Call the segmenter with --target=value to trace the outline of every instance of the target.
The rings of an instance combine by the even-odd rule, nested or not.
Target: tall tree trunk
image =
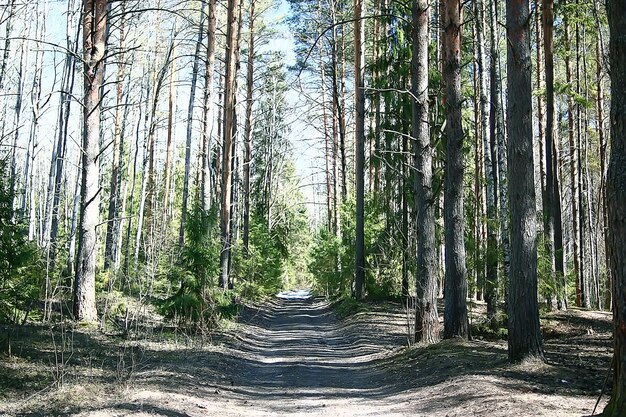
[[[136,269],[138,266],[139,256],[142,245],[141,242],[145,214],[146,192],[148,180],[148,171],[147,171],[149,155],[148,136],[145,132],[149,132],[151,87],[155,84],[156,74],[156,56],[154,61],[151,65],[150,76],[146,76],[146,111],[143,120],[143,133],[144,131],[143,146],[144,150],[141,171],[142,176],[141,181],[141,186],[139,196],[139,205],[137,225],[135,233],[134,264]]]
[[[191,158],[191,145],[193,129],[193,119],[195,100],[196,88],[200,62],[201,58],[200,53],[204,36],[204,18],[202,18],[200,24],[196,41],[194,58],[192,70],[192,76],[190,88],[189,100],[187,114],[187,123],[185,153],[185,159],[184,174],[182,196],[181,219],[179,233],[179,246],[183,246],[185,242],[185,231],[188,206],[190,180]],[[206,2],[202,1],[201,14],[204,17]]]
[[[340,176],[341,202],[345,202],[347,197],[347,166],[345,144],[345,131],[344,108],[342,98],[342,87],[343,81],[340,69],[338,38],[336,27],[333,26],[332,33],[332,52],[331,56],[332,70],[332,86],[333,100],[335,109],[334,113],[336,117],[338,141],[338,148],[340,159]],[[336,10],[335,11],[336,4],[333,0],[331,10],[333,21],[333,25],[337,23]]]
[[[485,251],[485,229],[483,220],[485,217],[485,199],[483,183],[483,169],[484,165],[482,135],[482,127],[480,117],[479,91],[480,85],[478,79],[478,65],[474,65],[472,73],[473,88],[474,92],[472,99],[473,99],[474,115],[474,124],[476,132],[474,136],[474,182],[473,186],[475,199],[474,204],[474,216],[472,220],[474,224],[473,228],[475,245],[474,252],[474,274],[473,281],[476,299],[480,301],[484,300],[485,280],[485,266],[483,254]],[[470,297],[474,294],[468,294]]]
[[[626,413],[626,243],[624,239],[626,235],[626,171],[624,167],[626,163],[626,0],[607,0],[606,3],[610,34],[609,60],[610,64],[611,92],[611,114],[610,118],[611,132],[610,136],[611,154],[608,167],[607,186],[608,219],[609,223],[608,236],[613,287],[614,354],[613,359],[613,386],[611,398],[604,411],[603,417],[623,417]]]
[[[58,112],[56,142],[51,159],[46,204],[45,218],[46,248],[47,261],[46,274],[46,308],[51,289],[50,275],[54,272],[57,250],[57,241],[59,225],[59,208],[64,177],[64,169],[68,135],[71,105],[76,74],[74,62],[78,52],[80,23],[76,24],[75,38],[73,40],[71,34],[74,29],[73,19],[74,3],[69,1],[67,12],[67,36],[66,43],[67,51],[65,59]],[[48,308],[44,312],[44,319],[48,318]]]
[[[373,182],[370,186],[373,191],[375,196],[378,194],[380,187],[380,156],[379,152],[380,148],[381,110],[381,93],[376,91],[372,99],[373,113],[373,128],[371,134],[373,137],[373,152],[370,163],[373,167]],[[382,53],[381,48],[381,18],[374,19],[373,36],[373,58],[374,68],[372,74],[372,86],[379,87],[380,70],[379,67]],[[379,15],[384,14],[383,9],[385,0],[374,0],[374,13]]]
[[[586,221],[585,223],[584,195],[583,172],[582,143],[583,128],[582,123],[582,115],[583,111],[581,103],[576,103],[576,157],[577,161],[576,170],[576,180],[578,192],[577,204],[578,222],[578,230],[579,262],[579,275],[581,294],[581,302],[583,307],[589,308],[590,304],[588,278],[586,272],[585,229]],[[576,77],[575,86],[576,90],[576,94],[581,95],[581,66],[582,66],[580,50],[581,43],[580,38],[580,22],[576,18],[575,29],[575,53],[576,65],[575,69]],[[578,5],[578,0],[576,0],[576,4]]]
[[[401,180],[399,183],[399,196],[401,200],[401,237],[400,241],[402,244],[402,268],[401,293],[403,300],[408,300],[409,294],[409,272],[410,274],[409,264],[411,257],[411,246],[409,236],[409,227],[408,186],[410,183],[408,166],[410,161],[402,159]],[[402,142],[402,152],[403,156],[408,156],[410,151],[407,135],[403,135]]]
[[[510,260],[508,217],[507,167],[506,160],[506,136],[504,130],[504,120],[501,91],[502,87],[501,74],[501,65],[498,46],[499,38],[499,32],[497,27],[498,5],[497,0],[491,0],[490,5],[490,101],[491,108],[490,115],[490,132],[492,165],[494,166],[493,178],[494,184],[494,194],[499,211],[498,215],[500,238],[500,243],[503,263],[502,276],[505,280],[504,287],[505,293],[507,292]]]
[[[67,267],[68,273],[71,277],[75,274],[76,258],[76,248],[78,217],[79,215],[81,198],[80,196],[81,178],[82,166],[81,168],[82,155],[79,153],[76,163],[77,171],[72,203],[72,214],[70,223],[69,236],[68,250]]]
[[[255,49],[255,34],[254,30],[255,16],[255,0],[250,0],[250,10],[248,52],[246,86],[246,115],[244,136],[243,187],[244,200],[243,215],[243,236],[244,256],[248,256],[249,252],[249,238],[250,208],[250,168],[252,153],[252,118],[253,96],[254,69]]]
[[[227,17],[227,26],[224,95],[224,125],[222,153],[222,186],[221,229],[222,247],[220,255],[220,267],[219,286],[224,289],[228,285],[230,273],[229,267],[231,246],[231,205],[232,183],[232,148],[234,128],[236,61],[238,18],[239,14],[237,9],[239,4],[237,0],[228,0]]]
[[[144,206],[144,215],[143,229],[137,229],[143,233],[144,239],[144,247],[149,250],[155,248],[154,236],[155,226],[155,218],[154,214],[156,207],[156,201],[155,197],[156,187],[155,171],[156,147],[156,133],[158,125],[158,104],[168,71],[174,70],[171,67],[175,50],[177,31],[176,33],[175,23],[171,33],[171,40],[165,56],[164,62],[157,76],[152,99],[152,106],[150,116],[150,122],[148,130],[147,155],[147,180],[145,189]]]
[[[168,106],[167,129],[166,157],[165,162],[164,188],[163,195],[163,211],[162,215],[163,221],[163,227],[167,227],[169,224],[169,210],[171,183],[172,160],[172,156],[174,144],[174,114],[175,89],[174,85],[175,61],[172,59],[172,67],[170,71],[168,93]]]
[[[416,303],[415,342],[436,343],[439,339],[439,324],[437,310],[437,276],[434,209],[433,196],[432,162],[434,149],[431,143],[429,127],[428,73],[428,16],[429,0],[412,0],[412,39],[413,51],[411,64],[412,116],[412,127],[414,162],[413,174],[415,179],[414,187],[417,236],[416,249]]]
[[[205,71],[205,84],[203,102],[203,125],[202,180],[202,206],[206,212],[211,208],[211,141],[213,132],[213,108],[215,60],[216,14],[216,0],[209,0],[208,7],[207,52]]]
[[[5,27],[4,47],[4,51],[1,64],[0,65],[0,91],[3,91],[7,65],[8,64],[11,52],[11,48],[10,46],[12,38],[13,18],[14,20],[16,0],[10,0],[8,7],[9,9]]]
[[[602,234],[604,238],[604,259],[606,270],[603,299],[605,310],[611,310],[612,300],[612,282],[609,253],[608,228],[608,219],[606,191],[607,140],[605,132],[605,110],[604,97],[605,93],[603,69],[604,47],[601,32],[596,35],[596,82],[598,90],[596,100],[597,124],[597,128],[599,143],[600,173],[601,182],[600,185],[600,192],[602,219]],[[600,27],[599,13],[597,3],[594,3],[595,9],[596,24]]]
[[[530,55],[529,10],[528,0],[507,0],[506,23],[508,35],[507,60],[508,92],[507,120],[508,128],[508,166],[511,236],[511,271],[508,302],[508,331],[509,361],[519,361],[527,357],[543,357],[543,344],[539,326],[539,315],[537,295],[537,261],[536,216],[533,152],[532,113],[532,68]]]
[[[545,143],[545,171],[546,175],[544,201],[544,233],[547,252],[550,259],[552,276],[551,281],[556,289],[557,305],[560,310],[566,307],[565,281],[564,272],[560,192],[558,177],[557,151],[554,138],[554,119],[555,113],[554,94],[554,21],[553,0],[543,0],[543,30],[544,34],[546,93],[546,120]]]
[[[142,122],[142,107],[146,100],[143,100],[143,88],[140,91],[140,97],[138,109],[137,122],[135,130],[135,139],[133,160],[132,167],[131,189],[129,199],[129,219],[130,217],[126,233],[126,243],[125,256],[122,276],[127,276],[129,271],[130,255],[130,246],[132,227],[133,211],[135,196],[135,192],[137,180],[139,146],[140,134],[140,130]],[[142,212],[140,209],[139,215],[140,217]],[[136,254],[135,256],[135,262],[136,260]]]
[[[105,245],[105,254],[104,269],[108,270],[113,262],[115,255],[115,241],[119,226],[119,191],[118,187],[120,174],[121,144],[122,138],[122,128],[124,111],[123,82],[125,75],[125,64],[124,60],[125,40],[126,35],[125,28],[125,16],[126,2],[121,2],[121,14],[119,26],[119,53],[117,67],[116,104],[115,122],[113,140],[113,151],[108,208],[108,214]]]
[[[542,31],[540,5],[543,0],[533,0],[534,4],[534,15],[536,47],[536,89],[538,90],[537,99],[537,115],[538,137],[538,144],[540,183],[540,187],[542,200],[545,200],[546,180],[544,145],[545,141],[544,124],[544,109],[543,96],[541,93],[543,85],[543,75],[542,44],[541,40],[542,36]]]
[[[364,227],[365,163],[365,62],[364,46],[365,42],[364,19],[362,19],[364,0],[354,0],[354,32],[355,74],[355,95],[356,125],[355,129],[356,163],[355,181],[356,185],[356,215],[355,282],[355,296],[359,300],[365,296],[365,250]]]
[[[129,160],[127,163],[125,179],[121,173],[118,177],[118,183],[117,188],[122,190],[121,193],[121,201],[118,201],[118,212],[120,216],[114,235],[113,271],[118,271],[121,261],[121,257],[123,245],[123,232],[127,219],[125,215],[129,185],[129,181],[131,174],[131,165]],[[127,124],[125,122],[122,126],[120,137],[120,155],[124,155],[125,140]],[[129,93],[126,94],[124,109],[124,120],[128,120],[129,112],[131,106],[129,106]],[[122,280],[122,289],[125,282]],[[126,274],[122,274],[124,280]]]
[[[17,148],[20,135],[20,126],[22,114],[23,96],[23,91],[25,83],[24,69],[28,67],[27,63],[24,62],[28,60],[27,46],[23,45],[21,49],[18,69],[17,82],[17,90],[15,95],[14,120],[15,129],[13,135],[13,141],[11,161],[11,175],[10,180],[11,190],[16,190],[17,186]],[[19,215],[23,220],[24,212],[24,208],[22,204],[25,200],[25,195],[21,195],[21,200],[17,201],[15,205],[20,208]],[[28,157],[24,163],[28,164]],[[19,195],[16,193],[15,198]]]
[[[461,82],[461,14],[462,6],[460,0],[446,0],[445,5],[444,35],[445,55],[444,70],[446,107],[446,160],[444,190],[444,231],[446,248],[444,330],[444,338],[462,337],[467,339],[469,335],[467,308],[467,274],[465,261],[463,189],[464,168],[463,159],[463,131],[462,127],[460,86]]]
[[[95,322],[97,318],[95,299],[95,283],[97,244],[96,227],[98,223],[100,198],[99,193],[99,170],[100,102],[106,42],[105,38],[107,23],[107,0],[84,0],[83,25],[84,83],[84,119],[82,149],[82,174],[81,207],[76,274],[74,285],[74,299],[73,308],[74,318],[79,321]]]
[[[495,115],[490,114],[492,109],[489,105],[487,79],[485,36],[484,24],[485,20],[484,11],[484,2],[480,0],[475,3],[476,27],[478,51],[478,70],[480,82],[480,109],[481,131],[483,138],[485,183],[487,210],[487,239],[486,264],[485,297],[487,304],[487,313],[490,321],[494,321],[497,308],[498,274],[498,219],[497,204],[498,200],[497,189],[497,161],[495,145]]]
[[[574,126],[574,104],[573,99],[570,94],[567,99],[568,112],[568,140],[570,163],[571,204],[572,228],[572,247],[573,268],[576,285],[576,305],[580,307],[582,303],[583,294],[581,285],[580,272],[579,224],[578,207],[578,185],[576,177],[577,168],[576,145]],[[566,48],[571,51],[571,43],[569,29],[569,22],[567,16],[564,19],[564,33]],[[570,54],[567,54],[565,58],[566,74],[566,82],[571,86],[572,78],[572,74]]]
[[[326,69],[324,61],[324,46],[322,41],[318,42],[321,98],[322,119],[324,140],[325,175],[326,183],[326,193],[327,215],[328,231],[332,233],[334,224],[333,201],[333,190],[332,185],[333,181],[331,169],[332,161],[331,162],[332,154],[331,136],[332,132],[329,132],[328,114],[326,96]],[[321,2],[318,0],[318,18],[321,22]],[[322,27],[318,29],[318,36],[321,36]]]

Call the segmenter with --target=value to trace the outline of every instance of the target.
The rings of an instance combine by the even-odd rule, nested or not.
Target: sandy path
[[[132,389],[106,405],[93,407],[88,413],[83,408],[67,415],[106,416],[163,416],[167,417],[212,416],[298,416],[302,415],[341,416],[569,416],[589,414],[594,401],[592,396],[559,389],[560,369],[546,365],[513,367],[507,364],[503,347],[477,342],[445,342],[432,348],[400,353],[403,333],[401,316],[380,312],[367,314],[362,320],[339,321],[327,303],[320,301],[276,301],[263,309],[245,311],[240,328],[216,346],[208,349],[175,351],[141,373]]]
[[[340,323],[327,303],[319,301],[279,301],[268,311],[252,317],[248,323],[252,331],[242,337],[238,349],[250,355],[251,362],[246,362],[233,377],[235,383],[229,391],[242,397],[257,412],[277,413],[295,415],[310,413],[325,415],[351,415],[357,412],[363,414],[379,415],[383,406],[388,414],[388,402],[383,398],[392,393],[386,391],[384,383],[384,371],[376,365],[396,347],[388,344],[392,341],[382,336],[361,334],[355,329]]]
[[[342,324],[327,303],[322,301],[281,301],[274,302],[267,310],[249,311],[243,316],[243,332],[238,332],[234,340],[222,346],[223,353],[217,354],[188,353],[185,363],[167,367],[157,372],[148,372],[141,378],[154,388],[132,390],[126,399],[114,405],[89,412],[80,412],[74,415],[101,416],[130,416],[158,415],[170,417],[218,415],[222,416],[321,415],[409,415],[409,409],[397,410],[397,400],[390,399],[396,390],[386,384],[384,371],[377,365],[393,351],[398,350],[397,337],[361,334],[352,326]]]

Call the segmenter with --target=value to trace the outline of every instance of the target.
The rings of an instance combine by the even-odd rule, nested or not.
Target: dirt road
[[[503,342],[471,341],[445,341],[433,346],[406,349],[406,319],[400,308],[370,306],[371,311],[340,321],[327,302],[320,300],[278,300],[262,307],[245,309],[238,326],[202,348],[182,348],[180,344],[146,343],[131,356],[123,353],[126,368],[132,363],[133,371],[122,384],[108,380],[104,375],[78,378],[63,389],[42,395],[9,415],[30,416],[163,416],[167,417],[234,416],[450,416],[579,416],[590,415],[606,369],[601,366],[610,359],[606,346],[610,340],[610,326],[599,330],[598,323],[609,323],[581,316],[576,326],[562,330],[568,339],[557,338],[547,343],[548,364],[508,365],[506,358],[506,346]],[[119,345],[100,345],[99,350],[112,357]],[[576,317],[569,313],[558,321],[572,327]],[[591,325],[598,329],[592,333],[584,330]]]

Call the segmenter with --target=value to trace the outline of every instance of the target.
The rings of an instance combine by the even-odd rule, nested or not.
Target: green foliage
[[[215,325],[222,305],[216,295],[222,292],[213,290],[213,279],[219,273],[219,261],[220,247],[217,235],[217,216],[215,208],[208,213],[197,205],[187,214],[186,229],[186,241],[176,264],[167,269],[167,278],[171,286],[178,289],[173,295],[161,302],[160,309],[162,314],[169,319],[173,319],[184,325],[201,325],[211,327]]]
[[[255,284],[258,289],[257,296],[267,294],[275,293],[282,288],[282,277],[284,270],[284,261],[289,255],[289,231],[282,228],[269,230],[267,222],[263,216],[257,215],[252,216],[250,224],[250,252],[248,257],[243,262],[243,269],[245,272],[245,279]]]
[[[338,318],[343,319],[356,314],[367,309],[364,304],[359,302],[352,297],[346,295],[342,295],[333,302],[333,306]]]
[[[338,264],[343,248],[339,239],[325,227],[321,227],[315,235],[310,249],[308,269],[314,278],[314,282],[316,291],[329,295],[336,294],[342,290]]]
[[[354,276],[355,260],[354,244],[355,238],[355,206],[354,201],[347,201],[340,206],[342,233],[341,239],[324,227],[320,228],[317,232],[310,247],[308,269],[314,280],[316,290],[331,296],[341,296],[350,293],[352,280]],[[386,218],[384,209],[379,203],[369,198],[366,202],[365,216],[366,278],[366,290],[367,298],[371,300],[384,300],[397,298],[401,292],[402,250],[402,244],[394,240],[394,234],[389,232],[390,224]]]
[[[27,240],[27,227],[24,222],[19,220],[19,214],[12,208],[15,195],[10,179],[7,160],[0,160],[0,322],[18,323],[26,320],[30,311],[39,299],[43,282],[42,270],[44,272],[43,258],[36,244]]]

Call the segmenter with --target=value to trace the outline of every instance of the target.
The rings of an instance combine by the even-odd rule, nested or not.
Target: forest
[[[5,0],[0,8],[0,416],[399,415],[468,416],[626,416],[626,0]]]

